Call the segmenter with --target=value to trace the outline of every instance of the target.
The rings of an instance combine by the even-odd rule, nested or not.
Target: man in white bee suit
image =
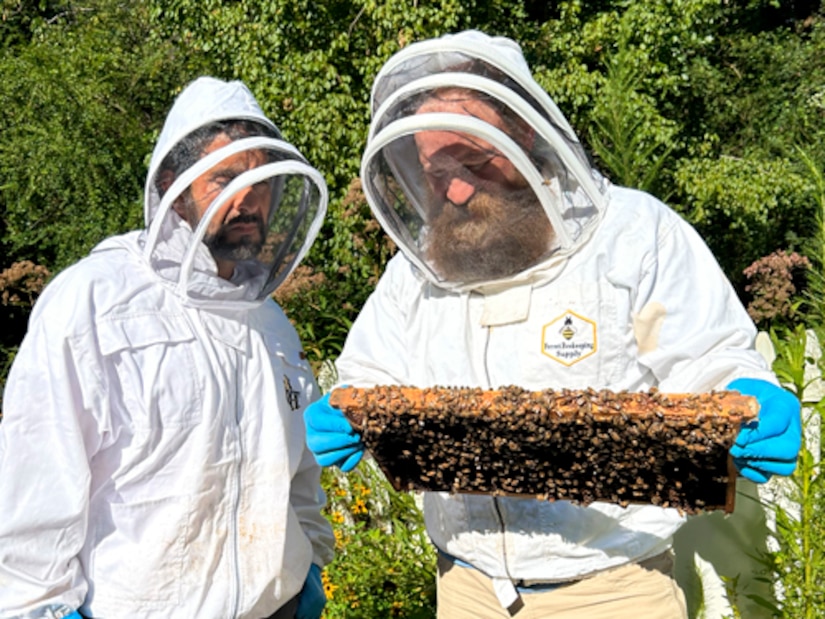
[[[793,471],[800,442],[799,403],[782,388],[753,346],[755,328],[702,240],[678,215],[649,194],[614,186],[591,167],[568,122],[532,77],[517,43],[471,31],[411,44],[391,58],[377,75],[372,92],[372,122],[360,173],[363,187],[373,212],[399,249],[353,326],[337,365],[339,385],[469,386],[494,389],[512,384],[529,390],[555,388],[702,392],[729,387],[757,397],[761,406],[758,423],[741,430],[731,451],[742,475],[756,482]],[[425,526],[439,552],[438,617],[685,618],[685,598],[672,576],[672,538],[687,519],[675,509],[636,504],[625,507],[598,501],[586,507],[570,502],[431,492],[424,495]],[[363,443],[326,396],[307,408],[308,443],[321,464],[351,469],[363,455]]]
[[[106,239],[87,257],[55,277],[38,300],[6,385],[0,436],[0,618],[104,617],[108,618],[319,618],[326,601],[320,569],[332,559],[334,537],[321,511],[325,501],[318,464],[306,446],[303,410],[320,395],[295,330],[269,295],[298,264],[316,236],[327,208],[327,190],[322,176],[280,134],[244,84],[200,77],[181,92],[169,113],[151,158],[145,194],[146,229]]]

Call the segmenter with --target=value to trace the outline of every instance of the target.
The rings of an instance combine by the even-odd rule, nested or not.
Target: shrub
[[[421,619],[435,616],[435,552],[426,534],[421,513],[414,494],[395,492],[372,459],[365,459],[355,470],[347,474],[331,468],[324,470],[322,481],[328,496],[326,515],[332,524],[336,541],[336,559],[324,569],[322,576],[328,599],[324,619],[395,617]]]
[[[742,272],[750,282],[745,287],[745,291],[751,294],[752,298],[746,309],[755,323],[763,325],[775,320],[787,320],[793,318],[798,305],[794,300],[801,288],[804,272],[811,268],[810,259],[795,252],[787,253],[783,250],[779,250],[754,262]]]

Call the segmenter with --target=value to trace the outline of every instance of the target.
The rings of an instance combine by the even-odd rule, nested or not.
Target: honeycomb
[[[623,506],[638,503],[672,507],[689,514],[720,509],[731,512],[734,506],[736,472],[727,453],[743,423],[756,418],[758,407],[754,399],[729,390],[700,394],[665,394],[653,389],[646,392],[615,392],[604,390],[557,390],[529,391],[513,386],[492,390],[462,387],[437,387],[424,389],[402,386],[380,386],[366,389],[342,388],[332,391],[330,403],[343,411],[392,485],[398,491],[421,490],[569,500],[585,505],[598,500]]]

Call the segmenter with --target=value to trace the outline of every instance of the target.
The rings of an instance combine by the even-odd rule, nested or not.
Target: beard
[[[228,222],[224,222],[217,231],[205,234],[203,241],[215,260],[237,261],[255,259],[261,251],[266,233],[266,227],[262,218],[256,214],[241,214]],[[200,220],[200,214],[191,195],[187,192],[183,197],[183,217],[194,231]],[[231,226],[237,223],[253,223],[257,225],[256,239],[252,235],[246,234],[235,240],[230,240]]]
[[[464,206],[457,206],[448,201],[443,204],[437,216],[432,221],[426,257],[445,280],[460,282],[469,282],[502,278],[514,275],[536,264],[548,252],[553,235],[552,227],[542,206],[532,188],[509,190],[504,196],[479,189]]]
[[[238,216],[231,221],[222,225],[215,233],[205,235],[203,241],[215,259],[219,260],[238,261],[255,259],[260,254],[266,232],[264,222],[260,216],[252,214],[245,214]],[[231,225],[243,223],[255,223],[258,229],[255,235],[245,234],[234,240],[230,240]]]

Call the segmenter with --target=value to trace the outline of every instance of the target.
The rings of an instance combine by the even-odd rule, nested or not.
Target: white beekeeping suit
[[[756,330],[706,245],[689,225],[660,201],[645,193],[612,185],[590,166],[576,136],[554,103],[533,79],[518,47],[511,41],[471,31],[412,44],[390,59],[376,78],[372,93],[373,119],[361,171],[364,192],[378,220],[400,248],[352,328],[337,365],[340,385],[470,386],[493,389],[512,384],[528,389],[585,388],[638,391],[656,387],[663,392],[705,392],[723,388],[738,376],[777,381],[753,345]],[[517,585],[567,583],[666,552],[686,518],[676,510],[652,505],[620,505],[598,502],[585,507],[563,500],[552,502],[468,494],[426,493],[424,503],[428,533],[440,551],[490,577],[502,608],[518,600]],[[552,228],[551,241],[518,269],[498,272],[496,263],[477,268],[482,252],[447,265],[437,252],[441,184],[469,178],[476,187],[491,187],[512,168],[520,174],[519,192],[535,212],[526,224],[519,211],[501,233],[526,225]],[[508,123],[490,121],[483,110],[496,109]],[[469,150],[486,151],[488,156],[468,161]],[[450,147],[427,150],[438,139]]]
[[[153,154],[146,186],[146,229],[104,240],[90,255],[54,278],[38,301],[6,386],[0,437],[0,617],[51,617],[78,610],[85,616],[116,618],[267,618],[300,592],[312,562],[321,567],[332,559],[333,532],[320,512],[325,499],[319,483],[320,469],[306,447],[302,411],[319,393],[294,328],[269,296],[304,256],[320,228],[328,194],[322,177],[293,146],[284,141],[243,84],[200,77],[181,93],[169,114]],[[224,224],[253,240],[231,259],[230,276],[222,277],[217,252],[206,245],[213,225]],[[253,195],[263,216],[228,222],[227,209]],[[174,150],[189,136],[216,127],[193,153]],[[196,194],[208,197],[198,219],[181,217]]]

